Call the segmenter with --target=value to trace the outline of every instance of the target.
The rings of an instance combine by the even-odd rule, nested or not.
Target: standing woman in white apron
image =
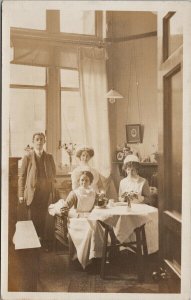
[[[74,190],[79,187],[79,175],[80,175],[82,171],[88,171],[92,173],[93,177],[93,181],[91,182],[91,186],[97,193],[101,190],[103,190],[103,185],[100,176],[99,172],[90,166],[89,162],[94,155],[94,149],[88,146],[81,146],[77,148],[76,152],[76,156],[79,160],[79,165],[73,170],[71,175],[72,183],[72,190]]]

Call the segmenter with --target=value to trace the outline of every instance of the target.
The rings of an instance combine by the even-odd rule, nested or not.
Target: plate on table
[[[128,206],[128,203],[126,202],[116,202],[115,201],[114,206]]]

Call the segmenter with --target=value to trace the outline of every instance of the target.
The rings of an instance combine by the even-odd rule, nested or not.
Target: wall
[[[143,144],[133,144],[133,147],[137,149],[143,159],[158,149],[157,111],[157,36],[122,42],[113,43],[112,49],[112,53],[110,57],[110,64],[112,60],[113,87],[125,97],[115,102],[110,109],[113,120],[115,117],[115,127],[113,123],[110,131],[113,148],[113,160],[115,160],[114,146],[121,145],[126,141],[126,133],[125,124],[142,124],[144,129]],[[145,12],[112,12],[112,30],[114,38],[156,31],[156,15]],[[117,167],[113,164],[113,171],[116,187],[120,179]],[[112,140],[115,136],[115,142]]]

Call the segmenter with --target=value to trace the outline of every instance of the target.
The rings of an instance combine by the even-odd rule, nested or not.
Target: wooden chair
[[[56,215],[55,218],[54,238],[54,249],[56,252],[57,248],[57,243],[58,241],[63,245],[66,247],[68,247],[68,240],[67,233],[68,235],[67,224],[67,217],[65,216],[60,216]]]
[[[60,216],[56,215],[55,218],[55,222],[54,241],[54,251],[57,251],[57,243],[58,241],[67,248],[67,250],[69,253],[69,264],[71,264],[73,260],[74,253],[76,253],[76,250],[70,235],[68,231],[67,222],[67,216]]]
[[[112,227],[108,225],[101,221],[99,221],[104,228],[105,229],[104,236],[104,241],[102,253],[101,270],[100,275],[103,280],[105,277],[105,270],[107,258],[108,253],[109,255],[109,259],[112,260],[117,254],[116,249],[119,253],[119,247],[122,246],[127,247],[133,250],[135,253],[137,257],[137,271],[138,279],[140,282],[144,281],[144,256],[146,257],[148,254],[145,231],[145,224],[140,227],[139,227],[134,230],[136,238],[134,242],[120,243],[115,236],[114,232]],[[110,245],[108,245],[108,236],[110,236],[111,241]]]
[[[55,252],[57,249],[57,243],[58,241],[63,245],[66,247],[69,247],[68,229],[67,226],[67,216],[60,216],[56,215],[55,217],[54,230],[54,248]],[[66,199],[69,193],[72,189],[72,182],[70,176],[70,175],[63,176],[61,175],[57,175],[56,182],[55,186],[58,194],[57,200],[62,199]]]

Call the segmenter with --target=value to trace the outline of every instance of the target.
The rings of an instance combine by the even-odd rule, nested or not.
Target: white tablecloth
[[[13,242],[15,245],[15,250],[26,249],[38,248],[42,246],[41,245],[37,234],[33,223],[31,220],[27,220],[29,221],[18,221],[16,224],[16,229],[15,233],[13,237]]]
[[[70,218],[68,228],[71,237],[75,246],[77,252],[77,256],[79,261],[84,268],[93,257],[102,257],[102,251],[104,230],[98,221],[99,220],[104,222],[109,225],[113,226],[114,231],[117,238],[120,242],[132,241],[135,238],[134,233],[134,229],[146,223],[145,228],[148,251],[149,254],[156,252],[158,249],[158,209],[144,204],[132,204],[132,208],[129,212],[127,206],[118,206],[110,208],[94,208],[87,218]]]

